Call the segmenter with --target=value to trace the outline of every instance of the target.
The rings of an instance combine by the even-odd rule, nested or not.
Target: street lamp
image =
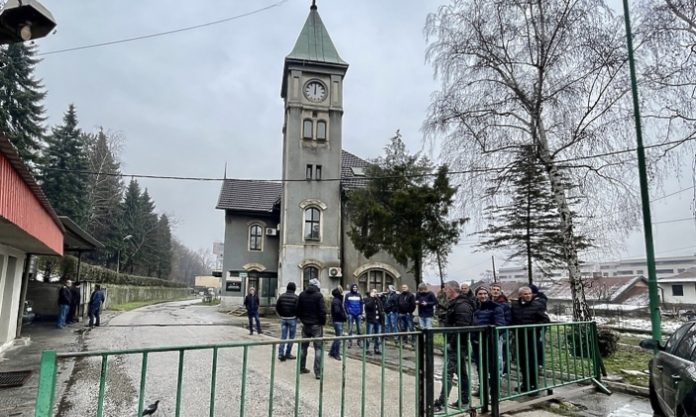
[[[117,278],[118,278],[120,271],[120,255],[121,249],[119,244],[119,248],[117,250],[117,261],[116,270]],[[123,243],[124,242],[129,240],[133,238],[133,237],[134,236],[129,234],[122,238]]]
[[[0,1],[0,44],[5,44],[26,41],[43,37],[50,33],[56,25],[54,18],[48,9],[35,0],[7,0],[4,2]]]

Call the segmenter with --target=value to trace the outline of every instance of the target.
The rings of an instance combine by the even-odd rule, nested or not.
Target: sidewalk
[[[22,338],[16,341],[16,346],[0,354],[0,372],[25,371],[31,371],[31,375],[23,386],[8,388],[0,388],[0,417],[26,417],[33,416],[38,387],[41,353],[46,350],[54,350],[62,352],[82,350],[82,335],[90,329],[85,327],[85,321],[69,325],[62,329],[57,329],[54,321],[36,321],[22,329]],[[72,373],[72,361],[61,362],[56,388],[56,398],[60,398],[64,386]],[[118,313],[107,311],[102,314],[102,323],[106,323]]]

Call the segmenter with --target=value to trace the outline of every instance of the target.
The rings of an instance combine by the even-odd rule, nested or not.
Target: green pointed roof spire
[[[318,13],[315,0],[313,0],[309,15],[291,53],[286,58],[286,59],[335,64],[348,66],[348,64],[341,59]]]

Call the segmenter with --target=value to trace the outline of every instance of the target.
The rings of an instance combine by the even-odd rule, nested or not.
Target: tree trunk
[[[531,205],[529,191],[527,197],[526,222],[526,242],[527,256],[528,276],[528,280],[529,286],[533,284],[532,258],[531,247],[531,232],[530,217]]]
[[[564,257],[568,268],[572,302],[573,302],[573,321],[589,321],[593,319],[587,303],[579,265],[576,243],[573,228],[572,214],[568,204],[563,183],[558,169],[550,154],[542,119],[538,117],[537,138],[539,146],[538,150],[540,159],[543,164],[548,175],[555,202],[560,214]]]

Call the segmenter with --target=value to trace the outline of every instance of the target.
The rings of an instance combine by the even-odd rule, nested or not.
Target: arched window
[[[308,266],[303,269],[303,287],[304,289],[308,288],[309,284],[310,279],[318,279],[319,277],[319,270],[317,267],[313,266]]]
[[[259,225],[255,224],[249,228],[249,251],[262,251],[263,227]]]
[[[305,119],[303,122],[303,139],[313,139],[313,121],[310,119]]]
[[[385,292],[388,288],[389,285],[394,285],[396,279],[389,273],[380,269],[371,269],[360,275],[358,282],[359,282],[360,290],[364,293],[366,293],[372,289],[377,289],[378,292]]]
[[[314,241],[320,240],[320,227],[321,213],[319,209],[315,207],[310,207],[305,210],[305,219],[304,234],[305,240]]]
[[[316,139],[319,140],[326,140],[327,138],[327,125],[325,121],[319,121],[317,122],[317,126]]]

